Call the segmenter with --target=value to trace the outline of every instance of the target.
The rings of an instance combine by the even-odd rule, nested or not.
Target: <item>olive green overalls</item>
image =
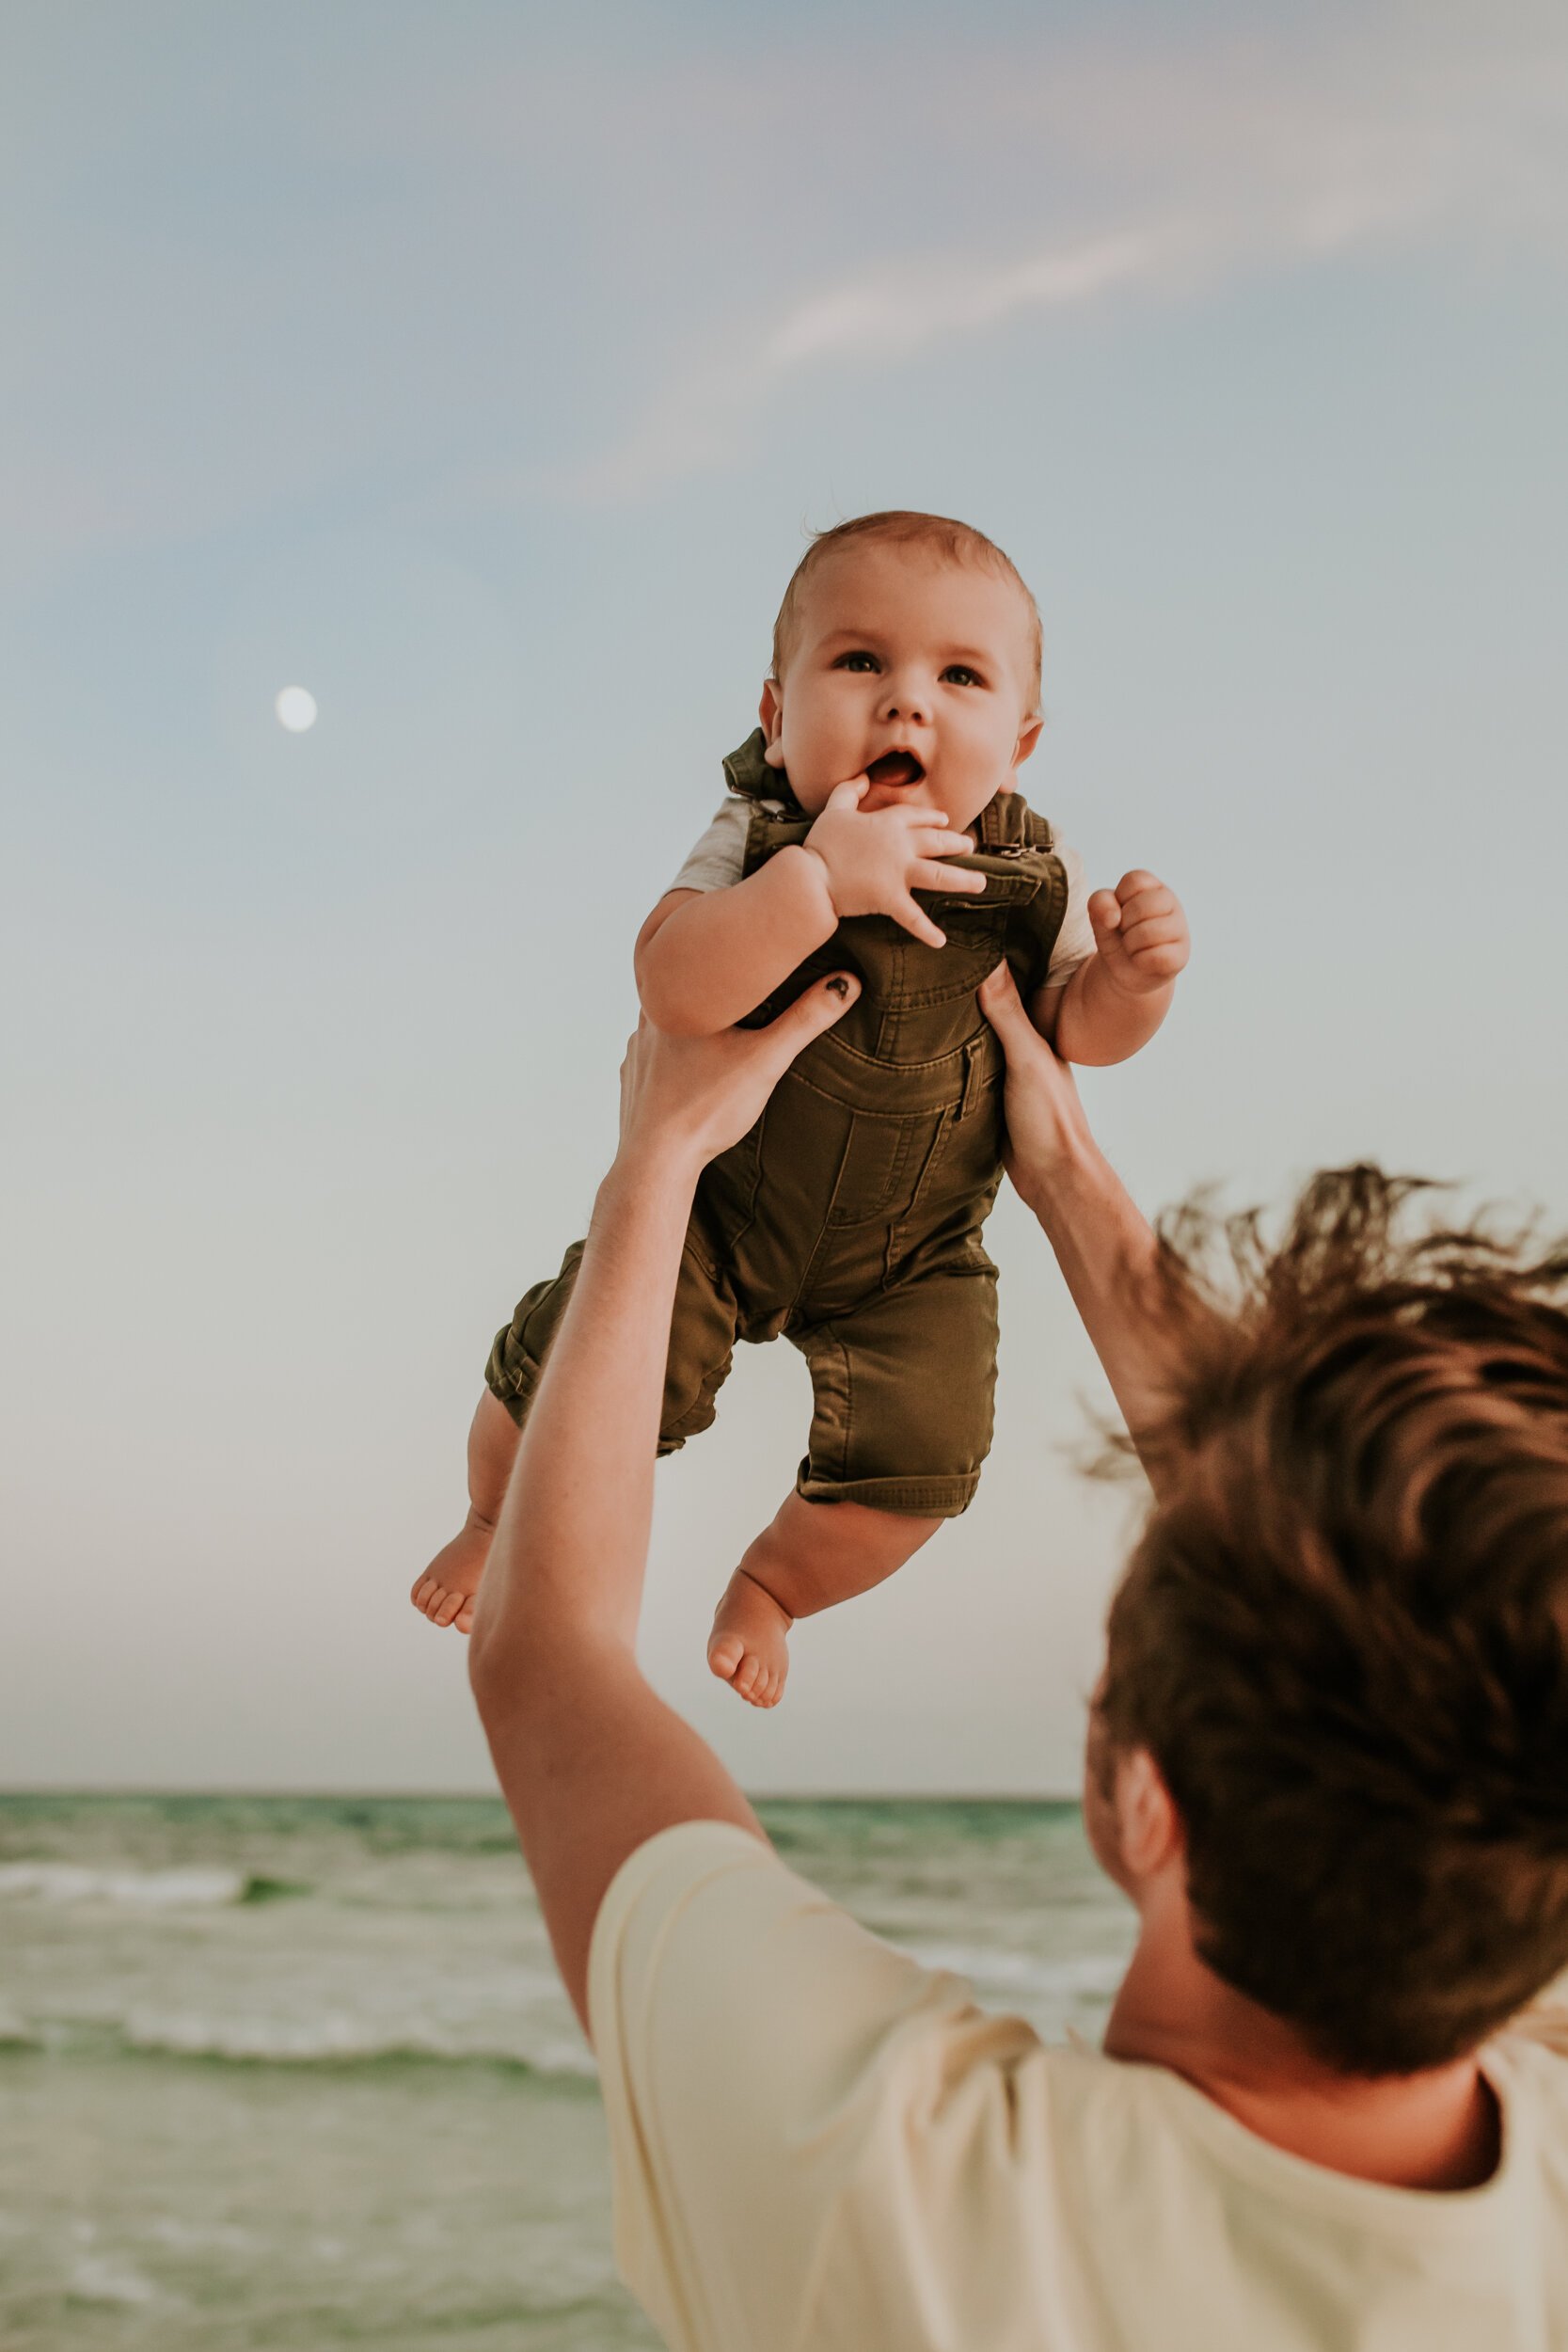
[[[948,942],[933,950],[885,915],[849,917],[746,1023],[768,1021],[818,977],[849,967],[862,977],[862,993],[836,1025],[807,1046],[780,1081],[755,1127],[705,1168],[695,1200],[675,1296],[659,1444],[662,1454],[711,1423],[735,1342],[789,1337],[811,1367],[816,1409],[797,1490],[811,1502],[852,1501],[895,1512],[942,1517],[959,1514],[972,1499],[990,1439],[997,1335],[995,1272],[980,1235],[1000,1182],[1003,1054],[975,1000],[978,984],[1005,955],[1025,994],[1042,983],[1066,909],[1067,879],[1048,825],[1015,792],[997,795],[971,827],[977,849],[951,862],[987,876],[984,897],[917,893]],[[568,1249],[559,1276],[530,1290],[496,1341],[485,1375],[491,1390],[521,1424],[581,1257],[581,1243]],[[811,829],[781,773],[764,764],[761,730],[723,764],[730,787],[752,802],[745,875]]]

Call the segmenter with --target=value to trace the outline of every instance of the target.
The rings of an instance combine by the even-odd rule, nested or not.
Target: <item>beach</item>
[[[0,2153],[0,2339],[10,2352],[88,2352],[91,2346],[208,2352],[371,2344],[387,2352],[620,2352],[658,2343],[612,2273],[606,2143],[591,2057],[556,1981],[542,1924],[502,1806],[489,1798],[0,1797],[0,2067],[8,2125]],[[1132,1939],[1132,1915],[1091,1864],[1075,1805],[1006,1802],[806,1801],[759,1808],[788,1861],[896,1944],[967,1978],[986,2005],[1022,2013],[1047,2036],[1097,2035]]]

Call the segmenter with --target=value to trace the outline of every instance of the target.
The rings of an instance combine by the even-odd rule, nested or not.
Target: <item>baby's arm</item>
[[[1114,1064],[1132,1057],[1156,1032],[1170,1006],[1176,978],[1188,961],[1189,944],[1185,916],[1176,895],[1146,869],[1135,869],[1124,876],[1115,891],[1098,891],[1087,900],[1097,950],[1075,969],[1065,985],[1038,989],[1029,1007],[1034,1023],[1064,1060],[1088,1066]]]
[[[705,1035],[729,1027],[760,1004],[800,962],[833,933],[838,919],[823,861],[801,846],[782,849],[751,876],[727,887],[709,890],[673,889],[658,900],[642,927],[634,952],[640,999],[651,1022],[670,1034]]]
[[[916,888],[973,895],[985,891],[984,876],[970,869],[945,867],[942,861],[974,849],[970,836],[949,833],[945,815],[899,805],[863,814],[858,806],[869,786],[863,775],[837,787],[812,826],[806,844],[781,849],[752,875],[721,889],[668,891],[650,914],[636,943],[635,968],[641,1001],[651,1023],[667,1033],[707,1036],[733,1025],[770,994],[806,957],[829,939],[842,917],[885,913],[928,945],[942,947],[945,937],[911,895]]]

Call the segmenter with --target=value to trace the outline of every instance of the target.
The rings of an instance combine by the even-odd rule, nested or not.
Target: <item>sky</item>
[[[1568,480],[1568,25],[1556,0],[972,0],[974,5],[518,0],[150,0],[52,6],[0,8],[0,1019],[6,1099],[0,1784],[435,1789],[488,1785],[458,1645],[407,1607],[408,1585],[463,1513],[463,1446],[492,1331],[580,1230],[610,1147],[635,930],[721,797],[720,758],[750,731],[779,596],[812,529],[886,504],[961,515],[1007,548],[1042,608],[1047,726],[1023,785],[1103,882],[1146,865],[1181,893],[1195,948],[1166,1030],[1130,1065],[1085,1080],[1091,1118],[1134,1196],[1151,1210],[1199,1184],[1277,1205],[1313,1167],[1369,1157],[1568,1221],[1563,1059]],[[642,1648],[649,1673],[754,1791],[1070,1789],[1105,1603],[1142,1502],[1083,1477],[1109,1401],[1041,1237],[1010,1199],[991,1222],[1005,1324],[995,1445],[977,1502],[881,1591],[800,1629],[784,1705],[758,1716],[705,1673],[711,1605],[802,1453],[810,1384],[785,1344],[743,1352],[712,1431],[661,1469]],[[317,697],[316,725],[290,735],[273,707],[291,683]]]

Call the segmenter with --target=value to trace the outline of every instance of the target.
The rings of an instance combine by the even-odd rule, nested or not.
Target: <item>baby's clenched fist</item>
[[[867,813],[859,807],[870,783],[863,773],[836,787],[807,834],[804,847],[825,866],[834,911],[841,917],[872,914],[888,914],[925,944],[941,948],[946,937],[912,898],[914,888],[977,895],[987,887],[983,874],[944,866],[942,861],[974,849],[969,835],[950,834],[945,813],[916,806],[894,805]]]
[[[1100,890],[1090,896],[1088,909],[1099,955],[1107,977],[1130,994],[1147,995],[1170,985],[1188,961],[1190,943],[1185,914],[1174,892],[1147,869],[1133,869],[1122,877],[1115,891]]]

